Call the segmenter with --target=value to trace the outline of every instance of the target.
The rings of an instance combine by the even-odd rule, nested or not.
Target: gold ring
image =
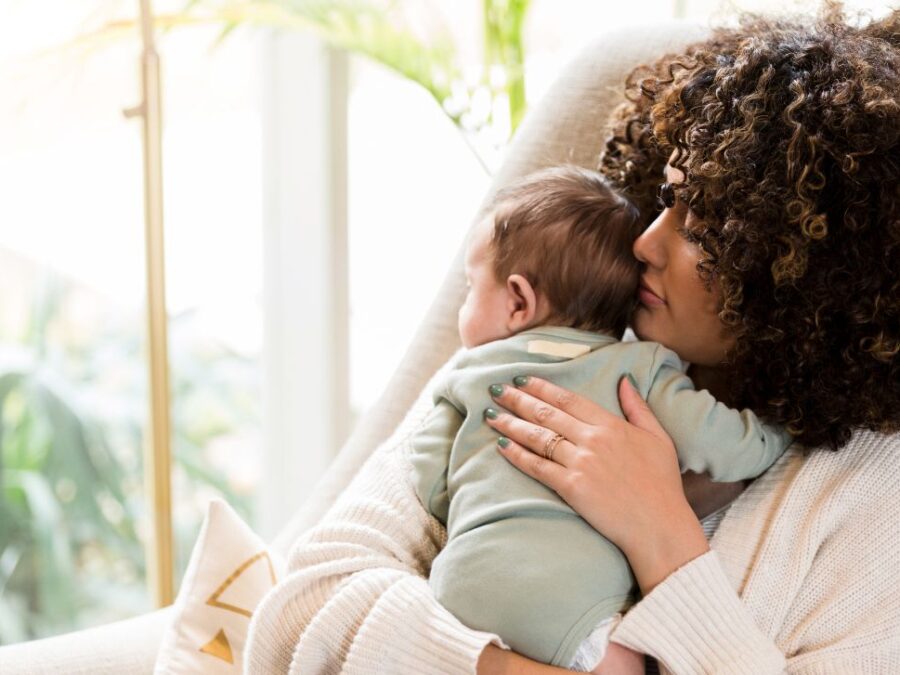
[[[556,448],[561,441],[564,440],[564,436],[558,433],[546,441],[544,448],[544,456],[547,460],[552,461],[552,456]]]

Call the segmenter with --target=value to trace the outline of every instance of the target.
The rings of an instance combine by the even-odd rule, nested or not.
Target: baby
[[[600,174],[569,166],[536,172],[499,193],[469,238],[465,262],[468,294],[459,314],[459,330],[465,350],[435,390],[435,407],[411,440],[414,486],[425,508],[448,527],[448,543],[433,562],[429,582],[438,600],[468,627],[496,633],[515,651],[539,661],[584,672],[603,669],[625,649],[606,643],[619,615],[635,600],[634,578],[622,553],[574,512],[555,492],[519,471],[495,451],[497,433],[483,423],[483,410],[493,405],[488,388],[526,372],[585,395],[620,416],[616,384],[628,373],[675,444],[682,469],[709,473],[717,482],[755,478],[786,450],[791,438],[783,429],[763,424],[752,412],[729,409],[705,391],[696,391],[677,354],[654,342],[620,342],[635,301],[641,266],[630,250],[642,228],[637,208],[613,191]]]

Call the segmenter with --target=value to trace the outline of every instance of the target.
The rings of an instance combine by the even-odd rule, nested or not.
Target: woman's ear
[[[533,326],[537,319],[539,309],[538,305],[539,299],[531,283],[523,276],[519,274],[513,274],[508,277],[506,283],[508,309],[507,316],[507,327],[513,334]]]

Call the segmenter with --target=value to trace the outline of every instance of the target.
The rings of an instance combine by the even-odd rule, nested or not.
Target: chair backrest
[[[512,180],[538,168],[568,162],[595,169],[604,138],[605,122],[613,107],[623,100],[625,78],[632,68],[705,37],[707,29],[694,23],[672,21],[632,27],[601,35],[566,66],[550,90],[524,120],[485,198]],[[372,451],[393,432],[430,378],[460,346],[456,317],[464,296],[464,276],[462,270],[462,251],[458,251],[439,292],[413,339],[400,366],[387,385],[377,403],[366,413],[305,504],[273,542],[275,550],[286,551],[299,534],[320,519]]]

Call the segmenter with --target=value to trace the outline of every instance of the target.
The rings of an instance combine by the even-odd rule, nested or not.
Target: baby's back
[[[492,384],[510,384],[516,375],[539,376],[586,396],[621,417],[616,388],[621,376],[632,372],[636,378],[646,377],[657,345],[650,343],[622,343],[606,336],[569,329],[552,328],[528,332],[469,351],[463,357],[435,397],[453,406],[462,420],[446,461],[447,545],[434,561],[429,580],[438,600],[468,626],[499,633],[513,649],[538,660],[567,667],[580,643],[600,621],[622,610],[631,603],[632,576],[622,552],[593,529],[554,492],[516,469],[496,451],[497,434],[482,421],[484,408],[494,405],[487,389]],[[435,495],[434,485],[419,484],[420,495],[425,503]]]

